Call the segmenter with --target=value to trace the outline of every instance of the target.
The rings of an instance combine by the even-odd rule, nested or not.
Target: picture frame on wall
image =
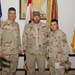
[[[35,11],[39,11],[40,13],[40,19],[42,20],[46,20],[46,14],[47,4],[47,0],[31,0],[33,1],[32,4],[32,10]],[[21,20],[25,20],[26,12],[27,4],[27,0],[19,0],[19,19]]]

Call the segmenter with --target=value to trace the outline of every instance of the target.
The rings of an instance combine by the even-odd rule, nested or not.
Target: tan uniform
[[[14,22],[12,24],[7,20],[5,21],[1,24],[0,31],[0,51],[3,52],[4,56],[2,57],[6,59],[11,62],[9,63],[3,61],[3,64],[10,66],[11,67],[6,68],[8,67],[2,67],[2,75],[14,75],[12,74],[15,73],[17,66],[18,60],[18,56],[20,49],[21,51],[21,47],[20,38],[19,27],[18,23]],[[11,74],[9,74],[9,73],[10,73]]]
[[[49,56],[50,60],[49,58],[50,66],[51,66],[50,69],[51,75],[64,75],[64,67],[62,68],[56,69],[56,65],[54,64],[59,63],[62,61],[66,62],[68,60],[69,56],[69,51],[70,53],[69,49],[66,38],[65,34],[59,29],[57,31],[53,33],[52,31],[50,32],[49,45]]]
[[[37,30],[35,27],[36,27],[34,23],[33,22],[31,23],[26,25],[24,30],[23,37],[23,50],[26,50],[26,58],[28,69],[28,74],[31,75],[35,75],[35,61],[37,61],[39,70],[39,75],[44,75],[45,74],[44,70],[45,68],[45,56],[47,48],[47,42],[48,44],[47,40],[48,30],[47,26],[43,23],[40,22],[37,26]]]

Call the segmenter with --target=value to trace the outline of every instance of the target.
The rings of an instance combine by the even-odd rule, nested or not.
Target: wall
[[[72,52],[72,49],[70,45],[72,40],[74,30],[75,26],[75,0],[57,0],[58,2],[58,14],[59,28],[65,32],[67,37],[69,48],[70,46],[70,54],[75,54],[75,53]],[[1,0],[2,8],[3,16],[3,20],[6,20],[7,18],[7,14],[8,8],[12,6],[16,8],[17,13],[17,17],[16,20],[20,25],[20,30],[21,38],[22,40],[22,35],[24,27],[25,21],[26,20],[20,20],[19,17],[19,0]],[[20,57],[19,59],[19,63],[18,67],[21,68],[23,67],[23,58]],[[72,66],[70,67],[75,68],[74,61],[75,63],[75,59],[72,57],[70,57],[71,63],[72,61]],[[42,20],[40,21],[45,22],[45,20]]]

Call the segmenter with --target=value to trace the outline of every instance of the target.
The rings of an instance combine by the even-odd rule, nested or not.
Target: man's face
[[[9,11],[8,12],[8,19],[11,20],[15,20],[16,16],[16,11],[11,10]]]
[[[58,28],[58,24],[55,22],[51,22],[51,26],[50,27],[52,31],[56,31]]]
[[[39,23],[40,19],[40,16],[34,16],[33,19],[34,23],[37,23],[35,24]]]

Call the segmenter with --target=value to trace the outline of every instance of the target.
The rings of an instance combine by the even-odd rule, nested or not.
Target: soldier
[[[15,75],[16,70],[18,63],[19,52],[20,53],[21,53],[21,49],[20,36],[19,24],[16,22],[15,21],[16,16],[16,12],[15,8],[12,7],[8,9],[8,19],[5,21],[1,23],[0,30],[0,56],[2,60],[3,65],[2,68],[2,75]]]
[[[64,75],[65,69],[65,65],[69,58],[69,51],[70,53],[69,49],[66,37],[65,33],[60,30],[58,25],[58,21],[56,19],[52,19],[51,22],[51,24],[50,29],[51,29],[49,41],[49,57],[50,71],[51,75]]]
[[[22,40],[23,44],[23,49],[26,54],[26,61],[28,69],[28,74],[31,75],[35,75],[35,62],[37,62],[39,71],[39,75],[46,75],[44,69],[45,71],[45,56],[47,48],[47,40],[48,30],[47,25],[43,24],[45,23],[40,22],[40,13],[38,11],[34,11],[33,14],[33,21],[30,23],[26,25],[25,26],[23,36],[23,42]]]

